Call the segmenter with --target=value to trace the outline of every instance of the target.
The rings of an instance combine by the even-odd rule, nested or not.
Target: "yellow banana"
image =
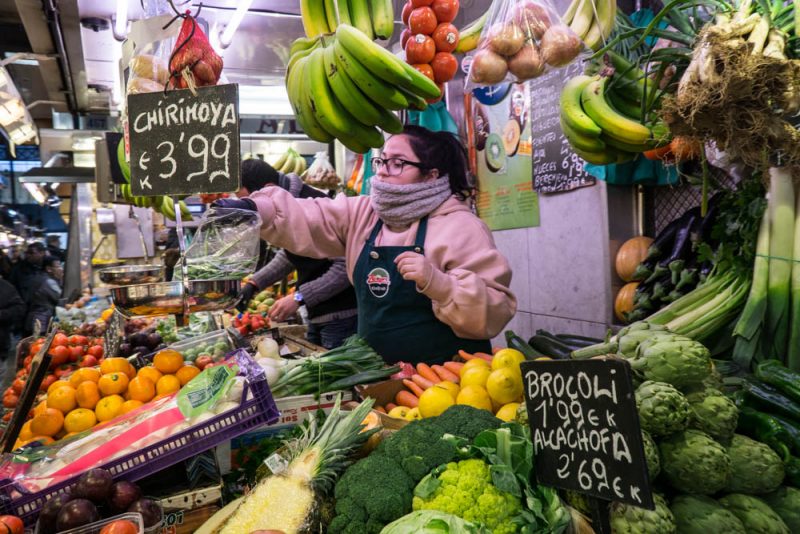
[[[381,109],[366,96],[361,91],[349,77],[346,72],[338,67],[333,46],[328,46],[324,51],[324,59],[327,78],[332,90],[339,101],[347,106],[347,108],[360,123],[369,126],[377,125],[381,118]]]
[[[286,151],[276,160],[272,166],[274,169],[279,170],[283,167],[288,159],[289,155],[288,151]]]
[[[321,34],[329,33],[330,29],[328,25],[323,2],[320,0],[300,0],[301,16],[305,32],[308,37],[315,37]]]
[[[298,60],[288,75],[286,83],[290,102],[295,113],[295,117],[298,123],[307,135],[314,140],[327,143],[333,140],[333,136],[326,131],[319,123],[316,118],[312,108],[309,106],[305,97],[306,87],[308,83],[305,66],[308,61],[309,57],[303,57]]]
[[[328,29],[331,31],[335,31],[335,30],[338,25],[338,13],[336,9],[335,0],[317,0],[324,4],[324,9],[326,17]]]
[[[589,31],[595,18],[593,4],[592,0],[581,0],[580,4],[570,25],[571,30],[580,38],[584,39]]]
[[[374,42],[363,33],[351,26],[343,24],[337,28],[336,39],[344,48],[368,70],[376,76],[389,83],[404,86],[411,83],[412,79],[407,73],[403,65],[409,65],[390,52]]]
[[[189,221],[193,220],[193,217],[186,204],[182,199],[180,202],[179,200],[179,207],[181,214],[182,220],[185,221]]]
[[[337,64],[342,72],[346,73],[356,85],[360,89],[379,106],[391,110],[400,110],[408,107],[409,101],[398,88],[375,76],[370,72],[341,45],[337,40],[334,44],[334,51]]]
[[[315,42],[309,47],[298,51],[290,57],[287,66],[287,78],[288,80],[288,75],[296,63],[301,59],[308,56],[312,51],[322,45],[318,39],[315,39]]]
[[[561,92],[559,108],[561,120],[568,125],[571,130],[585,137],[599,137],[602,132],[602,128],[590,117],[585,112],[581,103],[581,94],[588,84],[592,82],[593,78],[584,75],[580,75],[572,78],[566,83]]]
[[[338,8],[338,20],[339,24],[347,24],[352,25],[352,20],[350,12],[349,1],[347,0],[335,0]]]
[[[617,8],[615,0],[596,0],[596,17],[590,29],[583,39],[586,45],[594,50],[599,50],[612,33],[615,24]]]
[[[643,144],[652,138],[651,131],[639,122],[629,119],[612,108],[605,99],[605,86],[608,78],[594,79],[586,85],[581,94],[581,105],[588,116],[607,134],[612,135],[616,139],[635,145]]]
[[[175,220],[175,214],[174,203],[173,199],[169,196],[164,196],[162,201],[161,212],[164,216],[172,220]]]
[[[476,49],[479,42],[481,34],[488,18],[489,12],[491,10],[487,10],[483,15],[474,21],[461,31],[460,34],[459,41],[455,49],[454,53],[466,53]],[[581,0],[575,0],[576,2]]]
[[[311,48],[318,40],[316,37],[300,37],[292,42],[289,55],[290,57],[294,56],[297,52]]]
[[[388,40],[391,38],[394,31],[394,10],[392,0],[369,0],[369,5],[370,9],[372,26],[374,34],[377,38]]]
[[[570,25],[576,13],[581,2],[581,0],[573,0],[570,4],[562,17],[562,20],[564,24]]]
[[[368,0],[349,0],[349,7],[352,26],[363,34],[369,41],[373,40],[375,36],[373,32],[371,16],[369,10]]]
[[[599,153],[604,151],[606,147],[605,142],[600,138],[587,136],[577,132],[574,130],[561,117],[560,122],[561,128],[571,147],[581,150],[594,153]]]

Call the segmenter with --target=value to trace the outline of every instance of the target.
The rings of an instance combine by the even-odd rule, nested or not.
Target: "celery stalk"
[[[786,366],[795,371],[800,371],[800,195],[797,195],[796,202],[796,213],[793,256],[791,287],[791,311],[790,315],[791,325],[791,332],[786,361]],[[800,6],[796,5],[796,9]]]
[[[783,360],[789,338],[789,324],[790,308],[789,299],[792,270],[792,259],[794,250],[795,200],[791,171],[787,168],[772,167],[769,171],[770,177],[770,193],[769,208],[771,229],[768,292],[767,299],[766,328],[764,333],[771,342],[771,347],[768,356]]]
[[[769,212],[765,211],[760,224],[756,247],[756,256],[754,262],[753,278],[747,302],[734,331],[734,335],[749,340],[753,337],[763,323],[767,302],[766,297],[768,285],[769,265],[768,257],[770,248],[770,239]]]

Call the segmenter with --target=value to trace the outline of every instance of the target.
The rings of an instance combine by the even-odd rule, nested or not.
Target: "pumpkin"
[[[633,274],[640,263],[645,260],[649,248],[653,241],[651,237],[640,236],[629,239],[622,245],[617,253],[615,261],[616,272],[621,279],[626,282],[631,282],[633,278]]]
[[[634,298],[639,282],[630,282],[623,286],[616,295],[614,306],[614,312],[617,319],[623,323],[627,323],[625,316],[625,314],[631,312],[634,308]]]

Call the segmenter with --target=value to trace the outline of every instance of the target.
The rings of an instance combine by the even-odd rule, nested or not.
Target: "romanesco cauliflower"
[[[437,510],[460,517],[468,521],[484,525],[494,534],[513,534],[519,529],[511,520],[522,511],[521,501],[510,494],[499,490],[492,484],[489,465],[480,459],[469,459],[458,462],[448,463],[445,469],[437,475],[438,483],[434,482],[436,488],[432,493],[418,490],[423,487],[431,488],[430,481],[427,477],[420,482],[412,503],[413,510]]]

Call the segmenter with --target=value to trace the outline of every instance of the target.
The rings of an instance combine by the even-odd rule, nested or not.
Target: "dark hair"
[[[61,266],[61,262],[60,259],[54,256],[50,256],[48,255],[43,259],[42,266],[43,269],[57,264],[57,265]]]
[[[440,176],[448,175],[451,190],[456,196],[463,200],[471,196],[475,190],[469,175],[466,149],[458,136],[445,131],[435,132],[423,127],[411,125],[406,125],[402,133],[397,135],[405,135],[409,137],[409,141],[412,149],[426,170],[438,169]]]
[[[250,194],[261,189],[268,184],[278,185],[279,175],[278,171],[266,162],[260,159],[254,158],[244,160],[241,164],[241,183],[242,187],[247,189]]]
[[[40,242],[36,241],[29,244],[28,243],[27,250],[31,251],[42,252],[46,251],[45,250],[45,246]]]

